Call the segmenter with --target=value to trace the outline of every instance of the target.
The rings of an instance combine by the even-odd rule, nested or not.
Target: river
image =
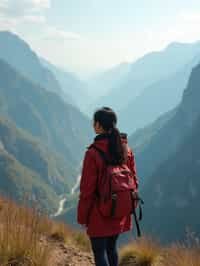
[[[67,200],[66,196],[61,196],[61,200],[59,201],[59,205],[58,209],[55,213],[51,215],[51,217],[55,217],[60,215],[63,211],[64,207],[64,205]],[[73,195],[78,187],[79,187],[80,179],[81,179],[81,175],[79,173],[76,179],[76,181],[74,185],[71,190],[71,193],[68,195]],[[82,161],[80,164],[80,170],[82,167]]]

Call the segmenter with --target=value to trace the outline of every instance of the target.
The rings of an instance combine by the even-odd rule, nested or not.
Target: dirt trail
[[[91,253],[82,251],[78,248],[72,245],[65,244],[59,241],[49,240],[48,241],[43,239],[44,240],[40,240],[44,243],[43,244],[47,245],[52,249],[51,254],[49,261],[48,266],[93,266],[95,265],[92,254]]]

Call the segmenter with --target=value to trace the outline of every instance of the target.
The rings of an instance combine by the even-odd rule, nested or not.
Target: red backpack
[[[106,164],[105,173],[102,178],[99,182],[97,190],[98,206],[100,212],[103,216],[108,217],[116,218],[121,218],[128,215],[133,214],[135,219],[137,231],[139,237],[141,233],[138,220],[136,213],[136,209],[139,204],[140,211],[139,220],[143,219],[142,218],[142,212],[141,205],[144,202],[138,196],[137,187],[137,183],[135,177],[131,171],[126,164],[120,165],[111,165],[105,153],[100,149],[94,145],[91,146],[97,151]]]

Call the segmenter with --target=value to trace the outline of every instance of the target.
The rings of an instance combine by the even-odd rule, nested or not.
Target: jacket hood
[[[94,145],[100,149],[105,152],[108,152],[109,136],[109,134],[101,134],[97,135],[94,139],[94,141],[93,144],[90,146]],[[128,144],[127,135],[126,133],[121,133],[120,136],[121,134],[121,138],[123,145],[127,146],[126,145]]]

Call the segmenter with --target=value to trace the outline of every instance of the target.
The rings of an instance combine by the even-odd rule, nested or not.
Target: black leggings
[[[118,235],[114,235],[116,236],[102,237],[90,237],[90,239],[94,256],[96,266],[118,266],[118,258],[117,245],[117,241]]]

